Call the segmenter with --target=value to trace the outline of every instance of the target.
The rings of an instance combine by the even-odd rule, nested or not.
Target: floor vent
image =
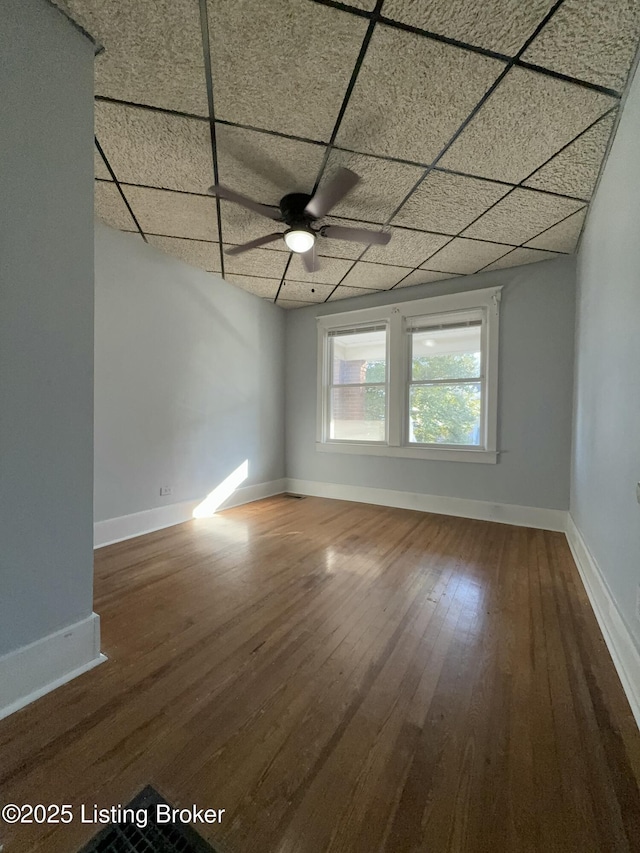
[[[300,495],[288,493],[283,493],[283,497],[297,500],[301,500],[305,499],[306,495]]]
[[[158,804],[171,807],[152,787],[147,787],[125,807],[133,810],[137,816],[134,823],[126,822],[110,825],[93,838],[79,853],[216,853],[215,849],[211,846],[188,825],[181,823],[158,823],[156,819]],[[146,819],[142,813],[146,811]]]

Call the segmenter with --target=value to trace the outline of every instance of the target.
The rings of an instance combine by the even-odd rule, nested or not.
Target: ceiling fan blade
[[[320,218],[326,215],[361,179],[357,174],[346,168],[340,167],[333,176],[322,186],[316,192],[306,206],[305,212],[315,218]]]
[[[315,246],[306,252],[301,254],[303,264],[307,272],[312,273],[318,271],[320,268],[319,262],[315,250]]]
[[[322,228],[320,232],[323,237],[338,239],[362,243],[366,245],[384,245],[388,244],[391,238],[391,233],[379,231],[371,231],[366,229],[360,228],[347,227],[338,225],[330,225]]]
[[[238,204],[261,215],[271,219],[278,220],[282,219],[281,212],[279,208],[259,203],[221,184],[210,186],[208,193],[218,197]]]
[[[225,250],[225,254],[230,255],[237,255],[265,244],[273,242],[282,237],[282,233],[278,232],[259,238],[255,239],[244,244],[236,246]]]

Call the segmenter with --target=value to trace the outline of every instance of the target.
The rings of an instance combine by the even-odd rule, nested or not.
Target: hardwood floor
[[[196,828],[221,850],[231,853],[334,853],[484,851],[630,851],[640,851],[640,737],[562,534],[339,501],[277,497],[96,551],[95,609],[101,616],[106,663],[0,723],[0,801],[18,803],[71,803],[77,818],[67,826],[0,826],[4,852],[72,853],[101,828],[78,821],[80,803],[105,807],[126,803],[148,783],[175,805],[226,809],[222,824]]]

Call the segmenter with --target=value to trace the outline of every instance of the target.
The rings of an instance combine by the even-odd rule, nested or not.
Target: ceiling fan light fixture
[[[284,233],[284,239],[287,246],[291,251],[298,253],[304,253],[310,250],[313,246],[315,242],[316,236],[311,230],[300,228],[292,228]]]

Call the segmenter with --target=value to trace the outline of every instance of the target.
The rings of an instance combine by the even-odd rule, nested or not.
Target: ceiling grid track
[[[111,176],[111,180],[115,185],[127,209],[133,220],[140,235],[145,242],[148,242],[145,233],[142,229],[133,211],[118,179],[102,147],[99,142],[98,138],[94,136],[95,146],[106,168]]]
[[[219,184],[219,176],[215,119],[214,91],[211,64],[209,30],[207,6],[207,0],[199,0],[200,18],[207,98],[209,110],[209,125],[213,165],[214,183]],[[224,249],[220,198],[215,197],[219,244],[221,278],[225,278]]]

